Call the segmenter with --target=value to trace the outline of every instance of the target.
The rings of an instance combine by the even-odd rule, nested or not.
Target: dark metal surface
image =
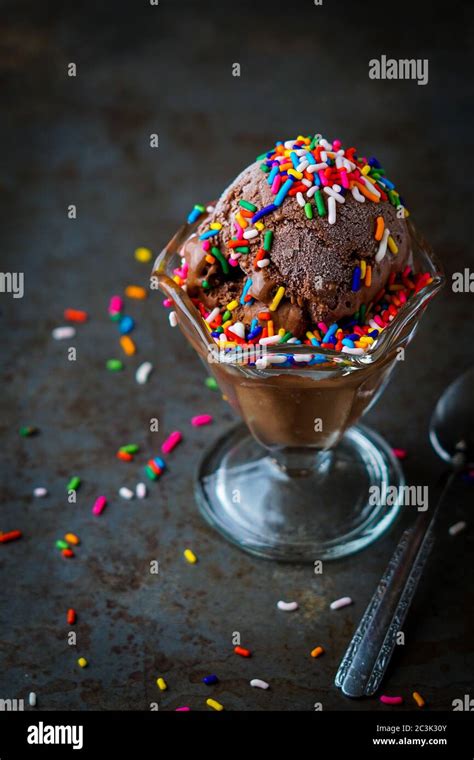
[[[428,445],[428,416],[444,386],[473,361],[469,329],[472,295],[452,293],[450,275],[473,263],[469,209],[473,125],[467,117],[470,76],[457,33],[467,22],[457,5],[440,23],[411,24],[399,6],[390,10],[390,28],[374,3],[341,11],[340,4],[255,4],[209,5],[112,3],[103,9],[51,2],[46,10],[31,2],[9,4],[0,60],[3,93],[1,214],[3,219],[2,271],[25,272],[25,296],[22,300],[0,293],[2,378],[2,497],[0,530],[22,529],[23,539],[0,547],[2,585],[0,698],[22,698],[33,689],[41,709],[148,709],[153,701],[166,710],[185,704],[201,710],[211,694],[230,710],[312,710],[319,701],[325,709],[388,710],[375,699],[349,702],[332,684],[338,664],[402,530],[414,518],[409,508],[387,537],[355,557],[325,565],[322,577],[310,567],[294,567],[253,559],[224,542],[202,522],[193,499],[193,474],[204,446],[233,420],[220,395],[204,387],[204,370],[181,335],[169,328],[159,295],[126,306],[136,321],[137,352],[120,375],[106,372],[105,360],[121,355],[116,327],[107,316],[108,297],[132,283],[146,284],[150,268],[133,260],[133,249],[144,244],[157,253],[194,203],[215,196],[239,170],[276,139],[314,130],[343,138],[385,159],[417,221],[446,264],[449,284],[428,310],[417,336],[382,399],[366,420],[394,445],[410,451],[404,467],[408,482],[433,487],[442,467]],[[417,688],[432,709],[450,709],[452,700],[469,693],[472,673],[472,525],[458,537],[449,537],[447,527],[461,518],[471,523],[472,485],[460,481],[451,491],[437,527],[438,541],[405,627],[406,644],[395,654],[383,692],[405,695],[404,709],[412,708],[411,691]],[[168,458],[169,470],[144,501],[125,502],[117,496],[118,487],[142,480],[143,464],[172,429],[182,429],[185,440]],[[430,58],[430,84],[370,81],[367,75],[368,59],[381,54]],[[55,342],[50,336],[65,307],[84,308],[92,315],[73,341]],[[74,560],[63,560],[53,544],[69,530],[82,537]],[[118,462],[114,451],[129,441],[142,445],[134,463]],[[148,385],[141,387],[134,381],[134,369],[146,359],[156,367]],[[77,647],[67,645],[66,608],[77,609]],[[232,634],[237,631],[255,655],[247,661],[233,654]],[[65,487],[73,473],[83,478],[76,505],[67,503]],[[192,429],[189,418],[204,411],[216,416],[213,428]],[[100,519],[91,516],[92,501],[103,492],[110,502]],[[276,610],[277,599],[298,600],[301,609],[291,615]],[[354,598],[353,606],[332,613],[328,603],[345,594]],[[198,565],[187,565],[181,554],[188,545],[199,555]],[[38,425],[38,437],[19,438],[19,426]],[[248,686],[254,676],[272,683],[267,693]],[[31,490],[41,484],[50,490],[47,499],[34,499]],[[201,678],[216,672],[220,685],[206,688]],[[159,693],[154,680],[161,675],[168,681],[169,691]],[[326,655],[314,661],[308,653],[320,643]],[[158,417],[161,432],[149,433],[149,418]],[[66,77],[67,63],[77,63],[77,78]],[[77,204],[78,219],[67,219],[67,205]],[[67,361],[68,345],[77,346],[77,362]],[[159,133],[159,149],[149,148],[150,133]],[[159,575],[149,574],[150,561],[159,560]],[[232,77],[233,62],[241,63],[242,77]],[[90,660],[86,670],[75,664],[80,655]]]

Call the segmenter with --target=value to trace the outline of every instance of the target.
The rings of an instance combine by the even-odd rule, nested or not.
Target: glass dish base
[[[362,426],[355,426],[349,429],[335,448],[327,452],[284,450],[274,455],[257,443],[244,425],[238,425],[226,433],[208,449],[198,469],[195,492],[200,510],[206,520],[224,536],[245,551],[262,557],[291,562],[312,562],[323,559],[334,559],[355,553],[379,538],[393,522],[401,508],[397,497],[389,507],[385,505],[387,493],[392,495],[405,483],[401,467],[384,440],[374,432]],[[377,486],[380,499],[376,498],[372,486]]]

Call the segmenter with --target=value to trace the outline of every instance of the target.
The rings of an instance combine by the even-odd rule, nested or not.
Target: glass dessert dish
[[[353,355],[307,345],[283,344],[251,347],[256,351],[250,354],[241,346],[220,352],[192,299],[173,279],[173,270],[180,261],[180,253],[197,225],[184,224],[156,260],[152,277],[173,305],[178,326],[217,381],[224,396],[245,424],[239,423],[214,443],[204,456],[196,474],[195,493],[202,515],[226,538],[252,554],[285,561],[312,561],[350,555],[376,540],[392,523],[400,510],[400,502],[385,497],[404,484],[403,473],[389,446],[378,434],[357,423],[381,395],[395,367],[414,334],[426,306],[444,283],[441,267],[426,243],[410,224],[411,256],[409,263],[414,272],[429,272],[431,281],[411,296],[365,354]],[[288,367],[287,357],[294,357]]]

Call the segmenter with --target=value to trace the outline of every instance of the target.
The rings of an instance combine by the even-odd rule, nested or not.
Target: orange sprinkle
[[[64,537],[65,540],[69,543],[73,545],[77,545],[81,542],[78,536],[72,533],[67,533]]]
[[[425,701],[421,695],[417,692],[413,692],[412,696],[416,703],[418,707],[422,707],[425,706]]]
[[[250,211],[246,209],[242,208],[240,208],[239,212],[241,215],[242,216],[246,218],[251,218],[253,217],[255,213],[254,211]]]
[[[210,264],[216,263],[215,262],[215,257],[210,254],[207,254],[205,257],[205,261]]]
[[[235,217],[240,226],[240,227],[245,229],[248,225],[248,224],[247,220],[243,217],[241,213],[240,212],[236,214]]]
[[[317,658],[318,657],[322,654],[324,653],[324,648],[320,646],[318,646],[312,650],[311,653],[311,657]]]
[[[274,335],[274,327],[273,320],[269,320],[267,324],[268,336],[269,337],[273,337]]]
[[[247,245],[248,241],[244,239],[239,239],[241,240],[232,240],[228,241],[227,246],[231,248],[234,248],[242,246]]]
[[[270,320],[271,315],[270,314],[269,312],[259,312],[257,316],[259,320]]]
[[[123,461],[133,461],[133,455],[130,453],[123,451],[119,450],[116,455],[117,458]]]
[[[383,235],[385,224],[384,225],[384,220],[382,216],[378,216],[376,220],[375,239],[377,241],[381,241]]]
[[[86,311],[73,309],[64,309],[64,319],[68,321],[77,322],[83,323],[87,321],[88,315]]]
[[[289,163],[284,163],[280,164],[279,171],[281,172],[285,171],[289,169],[293,169],[293,165],[292,162],[287,162]]]
[[[258,262],[264,258],[266,254],[262,247],[260,248],[257,253],[254,259],[253,264],[255,270],[258,270]]]
[[[129,298],[143,300],[147,298],[147,290],[140,286],[130,285],[125,288],[125,295]]]
[[[372,267],[369,265],[367,265],[365,279],[365,286],[368,287],[371,285],[372,277]]]
[[[120,344],[123,350],[126,355],[134,355],[136,352],[136,346],[133,340],[127,335],[123,335],[120,339]]]
[[[366,187],[366,186],[361,183],[357,181],[354,181],[354,183],[359,189],[362,194],[369,199],[374,202],[378,203],[380,199],[375,194],[370,192]]]

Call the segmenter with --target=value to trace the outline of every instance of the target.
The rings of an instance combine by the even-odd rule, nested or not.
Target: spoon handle
[[[404,532],[367,608],[342,660],[336,676],[335,683],[346,696],[353,697],[369,696],[375,693],[379,687],[388,665],[397,641],[397,636],[401,629],[432,547],[434,539],[433,526],[439,506],[455,475],[452,471],[445,483],[435,509],[429,518],[427,513],[420,514],[413,526]]]

